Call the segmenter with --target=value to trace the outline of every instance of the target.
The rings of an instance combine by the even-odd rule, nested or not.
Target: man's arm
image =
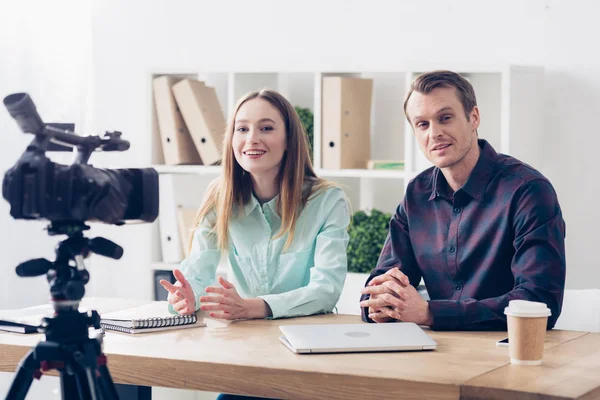
[[[416,288],[419,284],[421,279],[421,273],[418,267],[409,235],[408,221],[405,209],[405,199],[398,207],[390,222],[389,232],[381,252],[376,268],[373,269],[366,283],[367,284],[374,278],[387,272],[393,268],[398,268],[402,273],[408,277],[410,284]],[[369,312],[368,307],[362,307],[362,319],[367,322],[375,322],[368,317]],[[369,293],[361,296],[361,302],[370,298]]]
[[[555,192],[549,182],[542,179],[530,182],[522,187],[515,206],[513,222],[514,236],[513,244],[515,251],[512,262],[511,268],[515,281],[513,290],[501,296],[479,300],[474,299],[456,300],[430,300],[429,305],[434,321],[432,328],[442,330],[458,329],[473,330],[483,330],[506,329],[506,318],[504,310],[510,300],[519,299],[542,302],[548,305],[552,313],[548,320],[548,329],[553,327],[560,314],[564,289],[566,270],[564,239],[565,235],[565,225]]]

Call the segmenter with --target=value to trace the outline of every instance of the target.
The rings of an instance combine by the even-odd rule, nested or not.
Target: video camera
[[[11,216],[17,219],[44,219],[54,222],[79,221],[96,221],[119,225],[129,220],[154,221],[158,214],[158,175],[154,169],[99,169],[87,164],[93,151],[126,151],[129,147],[129,142],[121,139],[121,132],[107,132],[103,138],[96,136],[82,137],[60,127],[67,124],[44,124],[28,94],[24,93],[15,93],[4,98],[4,104],[23,132],[32,133],[35,137],[19,160],[5,175],[2,187],[2,195],[11,205]],[[73,165],[63,165],[52,162],[45,154],[46,151],[73,151],[74,147],[78,154]]]

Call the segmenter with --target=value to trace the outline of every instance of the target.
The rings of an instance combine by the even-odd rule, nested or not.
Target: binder
[[[370,141],[371,111],[373,80],[369,79],[346,77],[324,77],[322,88],[322,161],[324,169],[365,169],[370,158]]]
[[[197,150],[202,160],[205,165],[210,165],[220,161],[222,144],[226,126],[226,122],[215,88],[206,86],[203,82],[189,79],[184,79],[174,84],[172,89],[175,99],[190,133]]]
[[[177,212],[177,219],[179,230],[180,236],[180,240],[184,257],[187,257],[189,254],[189,248],[190,240],[193,235],[192,227],[198,210],[189,208],[178,207]]]
[[[191,164],[202,164],[202,161],[195,146],[178,108],[172,93],[172,86],[180,79],[170,76],[161,76],[153,80],[153,89],[154,101],[165,162],[168,165]]]
[[[179,263],[183,258],[183,252],[177,220],[177,210],[178,206],[175,199],[175,191],[173,181],[173,176],[170,174],[159,174],[159,185],[161,189],[159,192],[159,222],[160,238],[163,262],[168,263]]]

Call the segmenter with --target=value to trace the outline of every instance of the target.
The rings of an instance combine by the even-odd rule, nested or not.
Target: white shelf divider
[[[323,77],[322,73],[316,72],[314,79],[314,99],[313,122],[313,163],[315,168],[319,169],[322,165],[322,114],[322,77]]]

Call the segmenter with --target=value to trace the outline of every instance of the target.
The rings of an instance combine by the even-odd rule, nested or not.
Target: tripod
[[[83,259],[92,252],[116,259],[120,258],[123,252],[122,248],[109,240],[100,237],[92,239],[85,238],[82,231],[90,228],[81,222],[58,223],[54,222],[48,227],[49,235],[67,234],[68,238],[59,243],[56,249],[56,260],[52,262],[42,258],[24,262],[17,267],[17,275],[22,276],[37,276],[46,274],[51,287],[52,303],[54,310],[54,316],[43,319],[38,331],[45,334],[45,339],[32,348],[20,362],[6,399],[11,400],[21,400],[25,398],[34,378],[39,379],[44,371],[55,369],[59,371],[62,400],[83,399],[102,399],[107,400],[118,399],[117,392],[107,367],[106,357],[102,351],[102,337],[89,338],[89,327],[100,328],[100,316],[95,310],[84,314],[78,311],[79,304],[85,292],[84,286],[89,280],[89,274],[83,263]]]

